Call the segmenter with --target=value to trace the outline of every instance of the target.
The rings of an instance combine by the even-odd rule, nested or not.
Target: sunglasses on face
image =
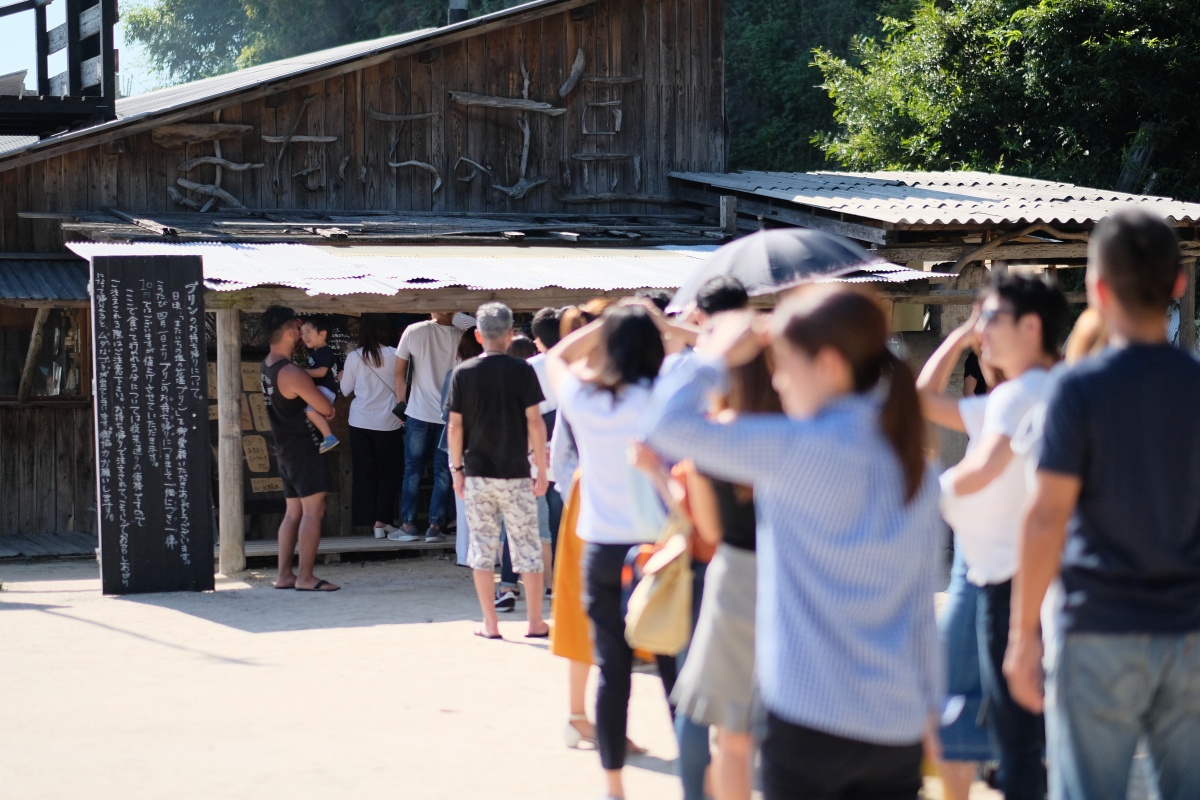
[[[1014,312],[1012,310],[1000,308],[989,308],[981,311],[979,318],[981,323],[985,326],[992,324],[997,318],[1003,315],[1014,316]]]

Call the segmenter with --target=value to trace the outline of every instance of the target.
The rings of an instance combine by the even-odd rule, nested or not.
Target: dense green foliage
[[[814,132],[832,129],[834,104],[821,88],[822,72],[813,62],[812,53],[817,47],[834,56],[848,56],[856,39],[878,36],[882,31],[878,20],[885,16],[904,16],[912,12],[913,0],[778,0],[769,3],[758,0],[726,0],[726,59],[727,117],[730,133],[730,168],[800,171],[830,166],[821,147],[813,141]]]
[[[1200,198],[1200,149],[1195,132],[1200,119],[1194,95],[1200,70],[1200,3],[1187,0],[953,0],[922,0],[907,21],[888,20],[884,40],[858,39],[852,62],[827,48],[815,57],[835,106],[836,131],[819,138],[826,155],[852,169],[978,169],[1069,181],[1083,185]]]

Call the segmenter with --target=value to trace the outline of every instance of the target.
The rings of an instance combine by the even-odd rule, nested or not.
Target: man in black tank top
[[[270,352],[259,369],[265,403],[275,442],[275,448],[286,499],[286,511],[278,532],[278,576],[274,587],[302,591],[336,591],[341,587],[315,577],[313,569],[318,549],[326,493],[332,490],[332,478],[325,458],[319,454],[312,427],[305,413],[306,406],[310,406],[328,419],[333,419],[334,408],[304,371],[291,362],[291,358],[299,337],[299,323],[292,308],[272,306],[262,314],[262,325],[270,343]],[[299,572],[293,572],[291,561],[299,543]]]

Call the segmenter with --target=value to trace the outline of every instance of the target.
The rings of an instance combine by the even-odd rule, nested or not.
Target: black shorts
[[[283,484],[285,498],[302,498],[333,491],[333,482],[327,461],[323,455],[317,453],[314,448],[312,452],[299,455],[286,456],[281,453],[278,457],[279,471]]]

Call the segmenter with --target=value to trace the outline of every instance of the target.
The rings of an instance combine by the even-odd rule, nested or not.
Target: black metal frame
[[[37,61],[37,96],[0,96],[0,135],[26,135],[44,137],[70,129],[115,119],[117,57],[113,31],[117,20],[117,0],[65,0],[67,8],[65,25],[48,29],[46,9],[54,0],[24,0],[0,8],[0,18],[29,11],[34,11]],[[49,58],[51,54],[66,49],[68,66],[65,74],[49,76]]]

